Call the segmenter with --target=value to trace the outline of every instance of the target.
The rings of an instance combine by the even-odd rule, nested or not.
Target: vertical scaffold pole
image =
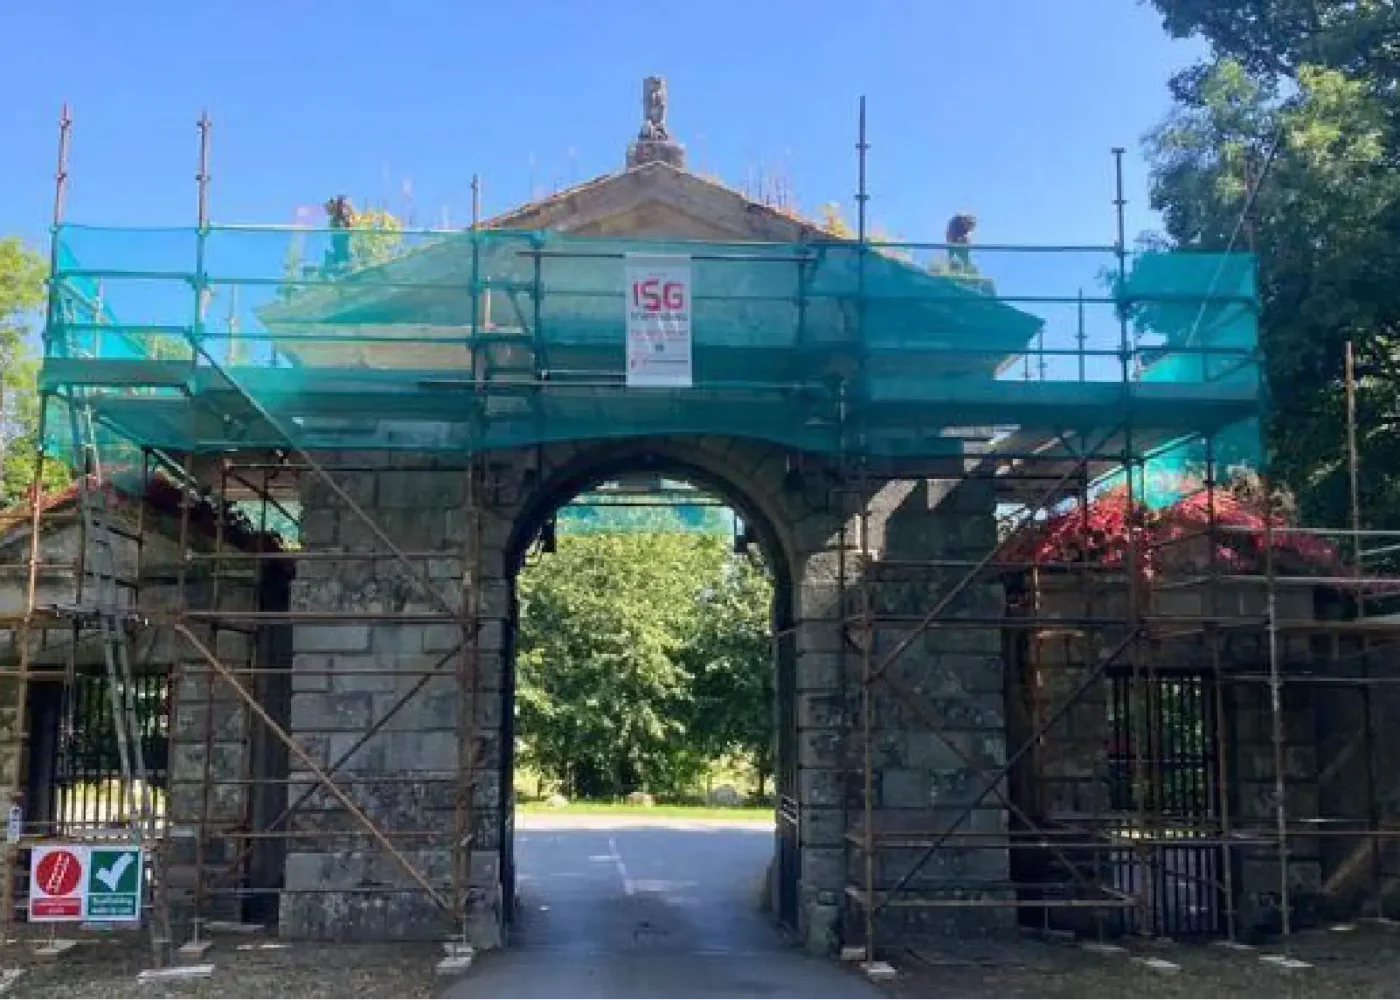
[[[1357,618],[1364,618],[1366,614],[1362,561],[1364,554],[1360,515],[1359,452],[1357,437],[1357,393],[1354,346],[1350,340],[1345,343],[1344,370],[1346,405],[1346,426],[1350,503],[1350,523],[1352,546],[1352,573],[1354,581],[1354,596]],[[1365,755],[1366,785],[1368,792],[1368,830],[1371,834],[1370,863],[1373,884],[1376,888],[1376,917],[1384,916],[1385,895],[1383,888],[1381,857],[1382,843],[1378,837],[1379,821],[1376,805],[1375,761],[1373,737],[1371,684],[1363,682],[1360,686],[1363,722],[1362,743]],[[1362,677],[1370,679],[1372,658],[1369,641],[1364,635],[1360,636]]]
[[[209,180],[209,162],[210,140],[212,125],[206,110],[202,113],[197,125],[200,137],[199,150],[199,166],[196,178],[198,195],[198,221],[201,230],[205,229],[209,222],[208,202]]]
[[[201,845],[204,841],[204,832],[210,828],[216,778],[212,768],[215,746],[214,734],[216,729],[215,676],[207,671],[202,715],[203,741],[201,760],[201,789],[199,823]],[[220,586],[223,573],[222,559],[225,537],[224,506],[220,499],[228,493],[228,458],[221,458],[219,462],[219,489],[215,499],[214,521],[215,531],[213,561],[205,564],[207,572],[212,573],[213,579],[209,582],[210,610],[218,610],[221,602]],[[195,904],[197,914],[203,914],[209,901],[207,887],[210,880],[206,871],[207,851],[202,846],[196,851]],[[219,621],[210,621],[209,639],[213,648],[218,649],[219,633]]]
[[[1273,786],[1275,825],[1278,844],[1280,918],[1284,951],[1288,952],[1291,945],[1291,894],[1285,772],[1285,741],[1282,667],[1280,660],[1275,558],[1275,539],[1274,530],[1275,508],[1272,479],[1265,476],[1265,519],[1264,527],[1266,594],[1266,623],[1274,778]]]
[[[30,534],[26,569],[27,573],[24,612],[20,627],[15,699],[14,738],[15,763],[7,806],[27,808],[25,780],[29,742],[28,696],[31,650],[39,567],[43,479],[46,457],[48,394],[40,389],[38,422],[33,475],[29,498]],[[50,340],[59,314],[59,290],[54,277],[58,270],[61,235],[60,231],[65,215],[72,122],[69,104],[65,101],[60,111],[58,143],[50,238],[50,278],[46,308],[46,327],[43,339],[45,356],[51,350]],[[21,842],[5,844],[3,897],[5,936],[11,939],[17,914],[15,894]]]
[[[473,293],[477,296],[473,312],[474,335],[482,329],[489,329],[491,325],[491,297],[489,292],[482,294],[479,289]],[[482,185],[480,175],[473,173],[471,181],[471,229],[475,235],[480,228],[482,205]],[[474,261],[479,253],[479,237],[473,235],[473,247]]]
[[[1221,653],[1221,633],[1213,620],[1205,625],[1205,632],[1214,686],[1214,737],[1217,784],[1216,807],[1218,814],[1221,845],[1219,850],[1224,898],[1225,929],[1228,941],[1236,941],[1236,897],[1234,885],[1234,856],[1232,845],[1231,771],[1229,765],[1229,713],[1226,702],[1227,684]],[[1212,434],[1205,437],[1205,486],[1207,493],[1207,522],[1206,537],[1208,552],[1207,614],[1213,619],[1221,614],[1219,543],[1218,539],[1217,488],[1218,465],[1215,452],[1215,438]]]
[[[467,459],[464,495],[467,519],[460,570],[459,607],[460,636],[457,678],[458,739],[453,842],[453,904],[462,946],[470,946],[470,926],[475,895],[472,883],[472,858],[476,846],[476,773],[480,763],[477,732],[481,697],[479,628],[480,610],[480,555],[482,479],[474,422]],[[474,404],[478,414],[485,412],[485,366],[479,337],[481,266],[479,220],[479,180],[474,174],[472,181],[471,323],[470,328],[471,358]],[[502,800],[508,800],[504,788],[500,793]]]
[[[195,247],[195,269],[192,279],[194,291],[194,313],[190,330],[190,374],[188,385],[193,387],[204,337],[204,318],[207,301],[205,258],[209,219],[208,195],[210,178],[209,159],[212,124],[205,110],[198,121],[197,200],[197,225]],[[195,833],[192,939],[196,944],[200,941],[206,901],[205,880],[209,806],[211,795],[209,762],[212,733],[213,687],[219,680],[212,672],[205,670],[205,711],[203,719],[207,734],[200,792],[200,811]],[[181,495],[180,552],[177,586],[177,622],[182,628],[186,623],[185,613],[188,609],[188,572],[191,561],[190,524],[198,430],[193,407],[189,400],[188,434],[182,472]],[[189,668],[171,664],[177,676],[172,679],[172,705],[180,687],[178,674]]]
[[[869,505],[867,464],[859,459],[859,472],[857,498],[859,513],[858,527],[860,559],[859,564],[862,673],[862,704],[861,708],[864,782],[863,793],[864,890],[866,903],[864,909],[867,962],[875,962],[875,866],[876,834],[873,817],[874,777],[873,741],[874,707],[873,649],[875,638],[874,617],[868,579],[870,559],[869,538]]]
[[[860,557],[856,570],[859,583],[862,662],[862,697],[861,704],[863,789],[862,798],[863,885],[865,905],[863,909],[866,962],[874,962],[876,953],[875,930],[875,853],[876,849],[873,810],[874,786],[873,763],[873,655],[874,633],[868,584],[869,568],[869,508],[865,462],[857,455],[860,471],[857,498],[859,509],[857,528]],[[865,261],[867,250],[867,158],[868,152],[866,98],[861,94],[858,105],[858,137],[856,146],[858,167],[857,212],[858,257],[857,316],[863,321],[865,302]],[[849,393],[843,383],[841,409],[843,429],[849,417]],[[839,610],[843,620],[848,613],[844,607]],[[850,449],[848,444],[843,450],[848,457]],[[863,336],[863,322],[857,330]]]
[[[1360,520],[1359,454],[1357,440],[1357,407],[1354,349],[1352,341],[1347,341],[1344,350],[1344,372],[1346,415],[1346,440],[1348,464],[1350,521],[1352,544],[1353,573],[1359,579],[1361,574],[1362,544]],[[1364,616],[1365,610],[1359,585],[1356,592],[1359,615]]]
[[[1127,311],[1122,300],[1127,274],[1127,263],[1124,180],[1123,169],[1124,147],[1115,147],[1111,150],[1114,166],[1115,255],[1117,264],[1117,311],[1119,323],[1119,355],[1122,398],[1123,438],[1121,456],[1128,513],[1125,568],[1127,576],[1126,608],[1127,654],[1131,678],[1126,701],[1135,724],[1129,734],[1133,744],[1132,804],[1139,828],[1135,843],[1136,886],[1139,893],[1138,932],[1143,934],[1155,925],[1155,915],[1149,907],[1148,879],[1152,878],[1149,841],[1148,804],[1155,791],[1149,776],[1154,702],[1143,674],[1140,635],[1144,585],[1140,534],[1136,516],[1137,498],[1131,398],[1134,360]]]
[[[1086,353],[1087,335],[1085,323],[1085,306],[1083,288],[1078,290],[1077,303],[1077,314],[1076,337],[1078,361],[1078,380],[1082,383],[1086,381]]]
[[[858,112],[858,140],[856,148],[858,155],[858,189],[856,194],[857,210],[857,233],[863,255],[867,232],[867,203],[869,199],[866,170],[869,146],[866,137],[866,99],[863,94],[859,99]]]

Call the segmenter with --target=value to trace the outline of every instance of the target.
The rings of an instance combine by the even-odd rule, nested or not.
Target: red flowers
[[[1087,508],[1078,506],[1054,515],[1027,530],[1023,538],[1008,548],[1007,559],[1038,564],[1092,564],[1127,567],[1130,547],[1137,546],[1139,570],[1148,576],[1168,568],[1207,573],[1212,567],[1212,548],[1215,568],[1227,572],[1265,572],[1267,543],[1272,542],[1276,572],[1297,575],[1330,575],[1345,570],[1335,546],[1319,535],[1294,532],[1286,517],[1276,509],[1266,521],[1265,503],[1250,483],[1234,483],[1209,492],[1200,489],[1164,508],[1153,510],[1136,501],[1130,504],[1126,487],[1108,489],[1090,501]],[[1272,533],[1265,532],[1271,520]]]

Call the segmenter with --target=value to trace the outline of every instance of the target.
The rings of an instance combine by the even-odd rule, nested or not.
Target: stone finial
[[[652,76],[643,80],[643,122],[638,137],[638,141],[669,141],[670,137],[665,120],[667,105],[667,94],[665,78]]]
[[[635,141],[629,145],[627,152],[627,165],[629,169],[651,162],[664,162],[677,167],[684,167],[685,157],[684,147],[672,140],[666,121],[667,103],[667,90],[665,78],[657,76],[650,76],[643,79],[642,98],[643,121]]]

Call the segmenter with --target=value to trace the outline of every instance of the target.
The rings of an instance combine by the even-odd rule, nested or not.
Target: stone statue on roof
[[[329,228],[334,231],[330,237],[331,247],[327,252],[324,265],[327,272],[334,274],[347,270],[351,262],[350,230],[355,226],[356,213],[350,200],[345,195],[338,195],[324,202],[323,208],[327,215]]]
[[[667,92],[665,79],[661,77],[651,76],[643,80],[643,122],[638,137],[641,141],[667,142],[671,139],[665,120],[667,107]]]
[[[971,258],[971,245],[972,235],[976,227],[976,217],[969,213],[963,212],[955,215],[949,221],[946,232],[946,239],[949,271],[961,273],[976,273]]]
[[[338,195],[324,202],[323,208],[327,215],[330,228],[346,229],[354,227],[356,213],[350,200],[344,195]]]
[[[629,169],[657,162],[665,163],[678,168],[684,168],[685,160],[684,147],[673,140],[666,121],[667,107],[667,88],[665,78],[657,76],[648,76],[643,80],[642,101],[643,122],[636,138],[627,149],[627,165]]]

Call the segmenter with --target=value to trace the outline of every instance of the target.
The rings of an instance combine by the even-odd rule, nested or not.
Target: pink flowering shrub
[[[1104,491],[1088,503],[1054,515],[1028,530],[1007,548],[1007,559],[1040,565],[1085,563],[1128,567],[1130,546],[1138,546],[1138,570],[1146,575],[1158,574],[1166,566],[1204,572],[1211,568],[1211,545],[1216,568],[1226,572],[1261,573],[1266,569],[1266,545],[1272,544],[1275,571],[1291,575],[1330,575],[1346,571],[1336,547],[1323,536],[1295,532],[1286,505],[1276,502],[1271,513],[1256,479],[1242,477],[1208,492],[1201,488],[1166,507],[1153,510],[1136,501],[1130,504],[1126,487],[1120,486]]]

